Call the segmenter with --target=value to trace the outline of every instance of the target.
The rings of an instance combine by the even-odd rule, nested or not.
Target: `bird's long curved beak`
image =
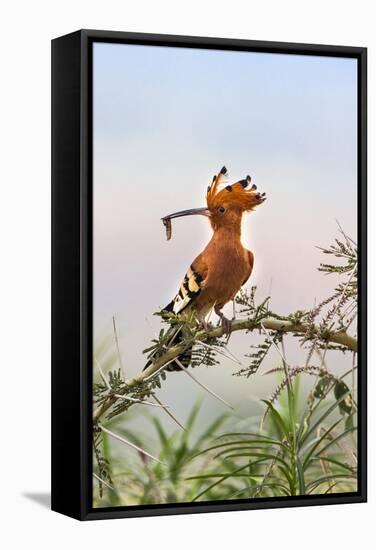
[[[185,210],[173,213],[162,218],[162,222],[164,220],[193,215],[203,215],[208,217],[210,216],[210,212],[208,208],[204,207],[202,208],[198,208]]]

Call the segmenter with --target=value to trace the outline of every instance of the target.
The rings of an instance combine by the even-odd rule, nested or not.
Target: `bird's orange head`
[[[258,205],[266,200],[265,193],[260,194],[257,190],[256,184],[251,186],[251,177],[248,175],[243,179],[231,185],[224,185],[227,181],[228,176],[226,167],[224,166],[217,175],[213,177],[212,184],[208,187],[206,196],[208,213],[212,227],[215,229],[221,226],[230,225],[240,222],[243,213],[252,211]]]
[[[214,230],[224,226],[240,225],[240,223],[243,213],[252,211],[258,205],[266,200],[265,193],[259,193],[254,183],[250,188],[251,180],[250,176],[231,185],[225,185],[228,176],[226,167],[224,166],[217,175],[214,176],[211,184],[207,189],[206,201],[208,207],[191,209],[178,212],[168,215],[161,219],[165,222],[171,219],[184,216],[198,214],[208,216]]]

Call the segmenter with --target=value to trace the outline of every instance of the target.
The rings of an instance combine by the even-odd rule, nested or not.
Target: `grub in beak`
[[[162,218],[161,219],[166,229],[166,236],[167,240],[170,240],[172,235],[172,227],[171,220],[175,218],[188,216],[193,215],[203,215],[208,217],[210,216],[210,212],[208,208],[204,207],[202,208],[198,208],[185,210],[173,213]]]
[[[167,241],[171,239],[172,233],[172,226],[171,219],[168,217],[164,217],[166,218],[162,218],[163,223],[166,229],[166,237]]]

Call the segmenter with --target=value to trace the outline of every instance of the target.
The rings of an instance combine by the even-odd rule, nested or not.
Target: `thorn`
[[[122,442],[146,456],[156,461],[161,464],[166,465],[166,464],[161,461],[157,458],[141,448],[141,447],[137,446],[121,436],[105,428],[99,423],[98,422],[98,426],[101,430],[109,435],[115,439]]]
[[[123,379],[125,379],[125,372],[122,361],[119,344],[117,331],[115,317],[114,315],[112,318],[114,336],[118,359]]]
[[[152,396],[153,398],[157,403],[167,414],[179,427],[185,431],[186,431],[186,429],[178,420],[168,409],[167,406],[166,406],[153,394]]]
[[[114,491],[115,491],[115,488],[113,487],[108,483],[97,475],[98,474],[93,473],[93,477],[100,483],[101,483],[110,489]]]
[[[234,361],[235,361],[241,366],[243,366],[243,364],[231,351],[227,346],[224,346],[224,349],[233,357]]]
[[[188,369],[183,366],[180,361],[176,357],[175,361],[179,364],[182,369],[183,373],[184,372],[191,378],[200,386],[204,389],[210,394],[218,400],[224,404],[231,409],[234,410],[234,407],[230,404],[208,387],[193,376],[188,370]]]
[[[215,349],[215,352],[219,354],[232,361],[241,366],[243,366],[241,362],[237,359],[227,347],[228,346],[224,346],[224,347],[232,357],[229,356],[222,352],[217,349]],[[209,349],[213,350],[213,346],[211,346],[202,341],[197,339],[196,342]]]
[[[156,407],[160,407],[164,408],[165,407],[164,405],[160,405],[144,400],[133,398],[131,398],[131,397],[119,394],[114,394],[114,396],[120,399],[126,400],[131,402],[138,403],[150,406]]]
[[[224,175],[227,173],[227,169],[226,166],[223,166],[221,169],[220,173]]]
[[[148,381],[156,376],[163,370],[171,363],[175,361],[175,357],[164,364],[156,371],[149,375],[144,378],[143,377],[143,381]]]
[[[109,390],[111,390],[111,386],[99,363],[97,359],[95,357],[94,359],[99,371],[102,378],[106,385]]]

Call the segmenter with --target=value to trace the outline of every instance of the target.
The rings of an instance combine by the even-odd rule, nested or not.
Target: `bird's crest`
[[[228,208],[232,207],[244,211],[251,211],[256,206],[262,203],[266,198],[265,193],[261,194],[257,192],[257,188],[255,184],[248,188],[251,183],[251,178],[248,174],[246,178],[230,185],[223,186],[228,180],[228,172],[224,165],[219,173],[213,177],[212,184],[208,187],[206,197],[208,209],[212,211],[221,206]]]

